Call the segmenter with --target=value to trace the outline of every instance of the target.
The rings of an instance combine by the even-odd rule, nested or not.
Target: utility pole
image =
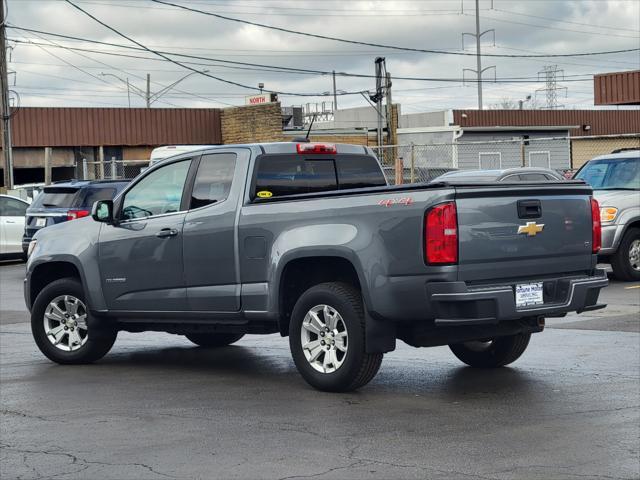
[[[384,96],[384,91],[382,85],[383,73],[383,67],[385,64],[385,57],[378,57],[375,61],[376,89],[376,93],[372,99],[376,102],[376,108],[378,113],[377,120],[377,146],[383,146],[383,117],[381,113],[382,111],[382,100]]]
[[[332,71],[333,81],[333,91],[334,103],[333,110],[335,111],[338,109],[337,104],[336,82],[336,77],[335,70]]]
[[[481,50],[480,25],[479,8],[479,0],[475,0],[475,9],[476,17],[475,15],[476,33],[476,47],[477,73],[478,104],[478,109],[483,110],[482,88],[482,73]]]
[[[463,78],[465,71],[470,71],[476,74],[478,97],[478,109],[483,110],[483,95],[482,84],[483,80],[482,76],[485,71],[491,69],[495,69],[495,66],[490,66],[483,69],[482,67],[481,40],[482,36],[493,31],[494,39],[494,45],[495,43],[495,30],[490,29],[480,33],[480,15],[479,0],[475,0],[475,34],[471,33],[462,33],[462,46],[464,51],[464,36],[469,35],[476,38],[476,69],[463,69]]]
[[[8,189],[13,189],[13,164],[10,123],[11,117],[10,112],[9,91],[6,52],[7,48],[6,41],[6,35],[5,0],[0,0],[0,98],[0,109],[2,128],[2,145],[4,160],[3,168],[4,176],[4,186]]]
[[[150,108],[151,93],[150,90],[150,75],[151,74],[147,73],[146,78],[146,108]]]
[[[386,72],[385,78],[386,96],[386,108],[387,130],[387,141],[388,145],[392,145],[392,135],[393,113],[391,87],[392,85],[390,72]]]

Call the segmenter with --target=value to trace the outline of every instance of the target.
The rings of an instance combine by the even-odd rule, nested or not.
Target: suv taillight
[[[591,197],[591,204],[592,226],[592,253],[598,253],[601,248],[601,227],[600,208],[597,200]]]
[[[88,216],[90,215],[90,210],[74,209],[73,210],[69,210],[67,213],[67,220],[72,220]]]
[[[457,215],[456,206],[455,202],[447,202],[433,207],[425,214],[425,260],[427,264],[454,264],[458,262],[458,248]]]

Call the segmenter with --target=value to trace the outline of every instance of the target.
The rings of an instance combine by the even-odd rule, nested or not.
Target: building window
[[[532,167],[550,168],[550,151],[533,151],[529,153],[529,166]]]
[[[479,169],[499,169],[502,167],[501,162],[501,152],[479,152]]]

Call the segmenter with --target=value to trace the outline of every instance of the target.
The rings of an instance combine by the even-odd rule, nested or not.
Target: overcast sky
[[[462,79],[463,69],[476,69],[476,57],[407,52],[348,44],[296,35],[224,20],[143,0],[72,0],[100,20],[152,49],[222,60],[285,67],[373,75],[375,57],[384,56],[391,76]],[[425,49],[462,51],[462,32],[475,32],[475,4],[473,0],[352,1],[338,0],[172,0],[179,4],[240,19],[306,32],[373,43]],[[11,29],[7,30],[12,48],[9,69],[16,72],[14,90],[19,93],[22,106],[128,106],[126,85],[109,73],[128,80],[133,86],[144,90],[146,72],[151,74],[153,93],[185,76],[190,71],[148,53]],[[483,36],[483,54],[559,54],[640,48],[640,0],[480,0],[480,30],[495,29],[495,46],[491,32]],[[483,57],[483,68],[494,65],[497,79],[524,79],[524,83],[493,83],[494,70],[487,71],[484,92],[486,108],[507,99],[515,102],[529,95],[541,105],[545,103],[543,84],[532,81],[546,65],[558,65],[558,85],[568,89],[558,91],[558,102],[568,108],[593,108],[593,73],[640,69],[640,52],[552,59]],[[124,45],[134,45],[61,0],[8,0],[9,25]],[[254,87],[263,82],[266,89],[315,95],[332,90],[331,75],[265,71],[264,67],[239,66],[207,60],[172,57],[223,79]],[[403,113],[446,109],[477,107],[477,86],[472,83],[405,80],[393,80],[393,101],[402,104]],[[196,74],[191,76],[154,103],[154,107],[207,107],[243,104],[253,91]],[[374,91],[375,79],[337,77],[337,89],[345,92]],[[284,106],[333,100],[329,98],[279,95]],[[338,98],[339,107],[363,106],[367,103],[361,95],[345,95]],[[466,52],[475,53],[474,38],[465,37]],[[131,106],[144,106],[144,99],[132,93]],[[114,53],[144,57],[149,59],[110,55]],[[93,51],[71,51],[60,46]],[[463,74],[472,80],[473,73]]]

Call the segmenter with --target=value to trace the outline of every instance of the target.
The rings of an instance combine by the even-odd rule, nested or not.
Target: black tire
[[[611,257],[611,265],[616,278],[623,281],[640,281],[640,270],[634,269],[630,259],[630,251],[633,243],[640,241],[640,229],[636,228],[630,228],[625,233],[619,245],[617,250]]]
[[[245,334],[223,333],[195,333],[193,334],[186,334],[185,337],[198,346],[206,348],[214,348],[227,346],[236,342],[242,338]]]
[[[450,349],[458,359],[469,366],[481,368],[493,368],[505,366],[517,360],[525,351],[529,343],[531,335],[530,333],[523,333],[514,335],[496,338],[487,342],[467,342],[449,345]]]
[[[66,295],[75,297],[86,305],[84,290],[80,282],[73,278],[64,278],[55,281],[46,286],[39,294],[34,303],[31,314],[31,328],[34,339],[41,352],[49,359],[60,364],[85,364],[94,362],[100,359],[109,352],[117,337],[117,329],[98,324],[88,311],[86,321],[88,327],[86,337],[86,342],[73,351],[64,351],[55,346],[48,338],[44,325],[45,311],[55,298]]]
[[[292,313],[289,328],[289,340],[292,356],[295,364],[302,377],[312,386],[322,391],[343,392],[351,391],[363,386],[373,379],[380,367],[383,357],[382,353],[370,354],[365,351],[365,321],[363,304],[360,292],[349,284],[336,282],[319,284],[309,289],[301,295],[296,303]],[[301,338],[302,324],[308,312],[317,305],[327,305],[339,313],[342,318],[347,334],[347,348],[340,366],[330,373],[326,373],[315,370],[306,358],[303,350]]]

